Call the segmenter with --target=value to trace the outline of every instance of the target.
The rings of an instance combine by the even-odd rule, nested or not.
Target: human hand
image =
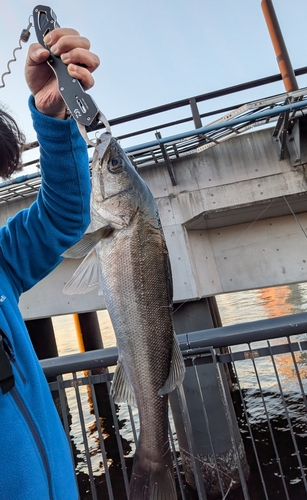
[[[49,56],[49,51],[43,48],[41,44],[35,43],[30,46],[29,49],[25,67],[25,77],[30,90],[34,97],[36,108],[42,113],[60,119],[64,119],[66,115],[66,106],[58,90],[58,85],[56,77],[53,71],[46,62]],[[64,28],[58,28],[48,33],[44,40],[51,50],[54,55],[60,56],[62,60],[67,66],[68,71],[71,77],[79,80],[83,88],[87,90],[94,85],[94,80],[91,73],[96,70],[100,63],[98,56],[89,51],[90,47],[90,43],[88,39],[80,36],[78,32],[72,29]]]

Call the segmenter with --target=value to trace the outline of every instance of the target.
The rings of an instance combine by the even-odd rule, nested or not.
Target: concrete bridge
[[[199,127],[190,147],[178,154],[179,147],[183,144],[182,140],[163,142],[158,138],[157,143],[163,154],[153,165],[145,161],[137,165],[140,174],[148,185],[157,201],[171,259],[174,283],[174,298],[176,302],[196,301],[202,298],[224,293],[303,281],[307,281],[307,203],[306,154],[307,146],[304,113],[304,90],[291,100],[300,107],[299,114],[289,108],[286,121],[283,114],[279,114],[277,125],[251,129],[254,119],[244,120],[246,110],[269,112],[273,103],[285,102],[285,95],[266,101],[260,101],[241,108],[215,122],[202,133]],[[67,296],[62,293],[64,283],[68,280],[79,263],[71,260],[65,260],[54,272],[21,298],[21,309],[25,319],[33,319],[61,314],[92,311],[105,308],[103,300],[95,291],[83,296]],[[35,190],[25,197],[15,196],[8,202],[0,204],[0,222],[5,225],[6,219],[35,199]],[[211,129],[219,132],[223,126],[224,137],[220,140],[208,135]],[[195,124],[195,102],[191,104]],[[138,159],[137,154],[131,153],[134,164]],[[142,152],[150,150],[144,146]],[[265,121],[269,121],[267,113]],[[229,126],[237,120],[234,126]]]

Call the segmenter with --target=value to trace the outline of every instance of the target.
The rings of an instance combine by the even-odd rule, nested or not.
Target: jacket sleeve
[[[15,286],[17,294],[21,294],[43,278],[55,267],[60,263],[62,253],[82,237],[90,222],[90,182],[88,157],[86,144],[80,134],[74,119],[58,120],[41,114],[35,109],[33,97],[30,97],[29,103],[34,126],[40,147],[40,159],[42,182],[37,198],[30,207],[19,212],[0,229],[0,263],[5,269]]]

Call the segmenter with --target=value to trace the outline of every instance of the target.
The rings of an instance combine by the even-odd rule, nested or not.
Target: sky
[[[99,56],[101,63],[95,74],[95,86],[89,92],[108,119],[114,118],[171,102],[272,75],[279,72],[274,51],[264,18],[260,0],[53,0],[49,5],[57,15],[58,23],[63,27],[72,27],[91,40],[91,50]],[[275,9],[294,70],[307,65],[307,0],[273,0]],[[5,87],[0,89],[0,101],[6,105],[26,135],[28,142],[36,139],[27,105],[29,93],[23,74],[25,59],[29,44],[37,41],[33,27],[29,42],[16,52],[17,62],[11,63],[11,74],[5,77]],[[29,18],[36,4],[29,0],[1,0],[0,39],[1,43],[0,76],[6,71],[6,67],[18,42],[22,29],[27,27]],[[246,102],[284,92],[284,84],[280,83],[266,87],[260,87],[236,96],[227,96],[217,102],[202,103],[200,112],[237,103]],[[128,131],[132,124],[116,128],[115,135]],[[307,74],[298,79],[299,87],[307,87]],[[187,115],[187,111],[175,111],[175,118]],[[149,127],[149,122],[157,119],[151,118],[143,123]],[[156,139],[153,132],[150,140]],[[186,129],[194,128],[188,124]],[[129,140],[124,145],[129,146]]]

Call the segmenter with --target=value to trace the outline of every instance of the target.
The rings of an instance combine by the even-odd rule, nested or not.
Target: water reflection
[[[223,325],[224,326],[237,323],[253,321],[303,312],[307,311],[307,283],[296,283],[296,284],[273,287],[256,290],[252,290],[221,295],[216,297]]]

